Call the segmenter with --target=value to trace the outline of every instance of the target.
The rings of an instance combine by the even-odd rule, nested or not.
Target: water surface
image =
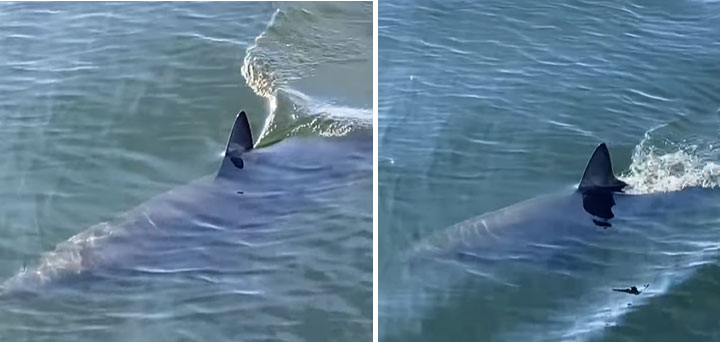
[[[545,2],[381,1],[379,11],[379,296],[380,336],[384,341],[497,340],[704,340],[720,338],[720,332],[711,318],[720,308],[714,288],[720,279],[716,264],[720,222],[720,211],[712,200],[720,178],[720,132],[718,75],[720,7],[714,2],[692,1],[657,3],[642,1],[557,1]],[[465,219],[547,193],[571,191],[579,181],[588,158],[599,142],[608,142],[616,170],[636,193],[652,193],[700,187],[711,192],[701,204],[675,208],[691,215],[674,217],[654,216],[645,224],[631,223],[633,229],[652,229],[645,240],[613,247],[606,253],[593,256],[562,277],[553,277],[546,272],[526,273],[508,286],[487,281],[507,274],[512,262],[483,270],[462,261],[450,267],[409,267],[406,255],[427,237]],[[626,272],[647,277],[648,291],[636,297],[609,291],[595,297],[589,290],[595,284],[621,279],[623,261],[618,255],[634,255],[643,260]],[[591,265],[603,265],[608,272],[590,272]]]
[[[369,140],[371,111],[372,6],[368,4],[182,3],[8,3],[0,5],[0,151],[4,157],[0,162],[0,278],[7,279],[59,243],[91,227],[97,228],[159,194],[217,171],[236,112],[248,112],[258,148],[298,136]],[[185,232],[183,248],[156,252],[186,255],[171,267],[131,267],[133,282],[117,274],[117,282],[82,279],[66,285],[62,295],[5,298],[0,304],[0,336],[13,341],[183,341],[290,340],[367,340],[371,337],[372,221],[372,160],[369,154],[355,160],[346,177],[313,181],[305,177],[308,191],[301,204],[287,205],[292,198],[277,189],[263,197],[264,208],[250,207],[254,225],[242,232],[219,229],[212,234],[216,245],[191,245],[192,232]],[[292,179],[297,166],[278,164],[274,171],[283,179]],[[334,69],[358,77],[340,78]],[[196,241],[210,241],[204,235]]]

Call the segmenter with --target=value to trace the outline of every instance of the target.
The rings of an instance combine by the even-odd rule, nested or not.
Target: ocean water
[[[237,111],[247,111],[258,151],[308,136],[331,146],[354,146],[347,141],[359,141],[363,147],[372,140],[372,4],[363,3],[102,3],[0,3],[0,184],[0,278],[4,280],[36,264],[41,255],[86,229],[113,232],[111,221],[153,197],[217,171]],[[262,184],[255,184],[262,204],[245,208],[253,224],[240,230],[215,228],[210,239],[200,232],[185,232],[162,245],[171,249],[144,251],[145,255],[177,255],[171,268],[124,265],[133,276],[131,282],[120,274],[99,282],[79,274],[73,281],[49,285],[44,295],[2,296],[0,303],[0,339],[11,341],[269,341],[370,340],[372,330],[372,157],[370,152],[343,160],[343,175],[329,179],[317,168],[290,164],[295,161],[325,160],[319,151],[302,151],[295,156],[273,162],[270,168],[278,181],[265,179],[272,192],[263,197]],[[273,186],[301,175],[302,198]],[[140,240],[137,249],[152,248],[148,241]],[[72,240],[93,243],[86,234]],[[172,241],[183,242],[173,248]]]
[[[379,328],[381,341],[666,341],[707,340],[720,341],[720,330],[714,317],[720,310],[718,253],[720,229],[720,88],[717,81],[720,70],[720,3],[695,0],[673,2],[556,0],[552,1],[381,1],[379,5],[379,229]],[[570,193],[578,183],[592,151],[601,141],[608,144],[616,173],[631,186],[628,193],[666,199],[661,206],[652,207],[639,197],[616,197],[619,224],[607,231],[628,235],[599,242],[581,238],[573,242],[582,247],[568,259],[523,263],[503,257],[490,265],[460,258],[444,264],[411,258],[414,251],[432,236],[463,220],[548,193]],[[621,294],[610,289],[634,286],[644,290],[640,295]],[[631,201],[642,208],[636,213],[629,211]]]

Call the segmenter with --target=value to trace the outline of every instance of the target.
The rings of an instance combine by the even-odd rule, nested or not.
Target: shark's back
[[[146,267],[153,269],[197,266],[202,269],[209,259],[218,258],[224,253],[209,256],[202,248],[220,251],[227,248],[230,253],[238,249],[237,244],[253,244],[245,236],[255,229],[285,226],[292,216],[312,204],[313,193],[327,191],[342,187],[354,178],[367,177],[372,168],[371,155],[372,143],[370,137],[300,137],[287,139],[266,148],[255,149],[246,115],[242,111],[236,118],[219,171],[188,184],[170,190],[151,199],[110,222],[99,224],[57,245],[56,250],[45,252],[31,267],[24,269],[3,284],[4,293],[41,291],[48,284],[89,274]]]
[[[501,258],[511,254],[515,257],[533,257],[534,253],[523,256],[522,252],[538,246],[546,246],[550,248],[560,240],[571,239],[577,235],[596,235],[598,226],[605,229],[612,218],[611,208],[614,204],[613,193],[620,193],[627,184],[619,180],[614,176],[608,150],[605,144],[599,144],[589,160],[577,190],[542,196],[525,201],[463,221],[434,234],[417,245],[413,253],[420,255],[447,255],[451,256],[471,254],[480,258]]]

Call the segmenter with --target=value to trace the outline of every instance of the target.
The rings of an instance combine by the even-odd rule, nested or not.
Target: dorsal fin
[[[218,172],[218,177],[219,177],[235,169],[241,169],[244,167],[244,163],[241,157],[243,153],[247,152],[253,148],[253,139],[246,113],[242,110],[237,116],[228,141],[223,161],[220,169]]]
[[[590,159],[585,170],[579,186],[579,190],[586,190],[597,189],[609,191],[621,191],[628,184],[616,178],[613,172],[609,152],[605,143],[601,143],[595,150]]]

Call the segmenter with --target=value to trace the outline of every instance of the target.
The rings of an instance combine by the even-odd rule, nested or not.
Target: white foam
[[[712,161],[707,161],[685,149],[680,148],[674,152],[666,153],[659,152],[653,147],[644,147],[641,143],[634,151],[629,171],[620,177],[631,186],[626,192],[637,194],[676,191],[691,187],[702,187],[711,188],[720,186],[720,164]]]
[[[356,51],[364,51],[365,45],[319,34],[315,23],[307,21],[306,32],[294,25],[287,26],[289,21],[298,20],[304,23],[310,13],[302,9],[286,8],[275,11],[266,28],[255,40],[254,44],[248,47],[241,72],[248,86],[258,95],[266,99],[269,109],[264,125],[257,139],[258,144],[277,134],[290,135],[301,129],[310,130],[319,135],[326,136],[344,135],[358,127],[364,128],[372,126],[372,109],[343,106],[314,96],[310,96],[294,88],[291,81],[311,77],[318,66],[324,63],[336,63],[357,55]],[[286,44],[278,37],[280,28],[295,33],[296,42],[301,48],[288,49]],[[330,47],[344,46],[344,49],[333,49],[328,51],[326,45]],[[320,38],[328,40],[322,44],[315,42]],[[328,119],[336,123],[330,124],[320,122]]]

